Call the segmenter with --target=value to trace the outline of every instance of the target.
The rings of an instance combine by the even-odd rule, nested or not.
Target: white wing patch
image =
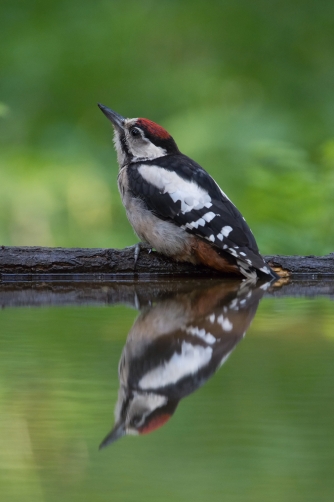
[[[232,248],[228,248],[230,254],[235,257],[238,257],[238,255],[236,251],[234,251],[236,250]]]
[[[212,205],[210,195],[194,182],[185,180],[176,173],[154,165],[141,164],[138,170],[139,172],[146,181],[152,184],[164,193],[168,193],[174,202],[181,201],[181,211],[184,213],[194,210],[202,209],[203,207],[210,208]]]
[[[221,230],[221,231],[217,236],[218,239],[222,241],[224,237],[227,237],[230,233],[233,230],[231,226],[224,226]]]
[[[207,319],[212,323],[216,322],[215,321],[215,315],[213,312]]]
[[[229,306],[230,309],[235,310],[239,310],[239,309],[238,305],[239,301],[236,297],[235,299],[233,299]]]
[[[230,331],[233,329],[233,325],[228,318],[224,318],[223,314],[222,316],[221,314],[217,319],[217,321],[220,325],[224,331]]]
[[[198,226],[205,226],[206,222],[202,217],[197,220],[189,223],[186,223],[186,225],[183,225],[182,228],[187,229],[187,228],[191,229],[196,228],[197,230]]]
[[[217,215],[211,211],[203,215],[203,219],[208,222],[209,222]]]
[[[215,343],[216,341],[215,337],[210,333],[206,332],[204,328],[200,329],[197,327],[193,327],[191,326],[185,330],[187,334],[192,334],[190,335],[196,336],[200,338],[207,343],[211,345]]]
[[[137,410],[141,410],[142,414],[140,425],[144,424],[146,417],[152,413],[155,410],[163,406],[168,402],[166,396],[162,396],[154,393],[145,393],[145,395],[135,392],[127,413],[127,417],[131,417]],[[135,435],[139,432],[133,429],[130,426],[127,430],[127,434],[133,434]]]
[[[154,389],[174,384],[181,379],[197,372],[203,367],[208,364],[212,356],[212,348],[210,347],[195,346],[186,342],[182,343],[181,353],[175,353],[168,362],[148,372],[139,382],[139,387],[144,390],[147,389]]]

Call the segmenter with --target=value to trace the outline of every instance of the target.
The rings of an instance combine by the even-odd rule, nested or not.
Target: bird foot
[[[134,270],[136,269],[136,265],[139,257],[140,251],[146,249],[149,254],[152,252],[152,247],[145,243],[141,242],[140,242],[131,247],[130,245],[129,249],[134,249]]]

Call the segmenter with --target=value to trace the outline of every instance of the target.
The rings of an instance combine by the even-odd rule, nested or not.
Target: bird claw
[[[134,269],[135,269],[137,261],[139,256],[140,250],[140,243],[138,243],[135,245],[134,254]]]
[[[135,245],[134,246],[134,271],[136,267],[136,266],[139,256],[141,249],[146,249],[149,255],[152,251],[152,247],[142,242],[140,242]]]

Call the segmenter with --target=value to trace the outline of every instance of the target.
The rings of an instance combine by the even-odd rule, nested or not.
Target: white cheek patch
[[[194,182],[185,180],[176,173],[156,166],[142,164],[138,169],[139,172],[146,181],[152,184],[163,193],[168,193],[174,202],[180,201],[182,214],[193,210],[202,209],[203,207],[210,208],[212,205],[211,198],[207,192],[201,188]]]
[[[148,159],[152,160],[166,155],[166,150],[161,147],[157,146],[150,142],[143,141],[137,144],[129,144],[129,149],[135,160],[144,159]]]
[[[140,380],[139,385],[141,389],[155,389],[171,385],[184,378],[195,373],[210,362],[212,355],[212,348],[210,347],[195,346],[186,342],[182,343],[181,353],[176,353],[164,364],[150,371]]]
[[[143,425],[145,423],[146,417],[152,413],[155,410],[163,406],[167,403],[167,397],[156,394],[150,393],[143,395],[135,391],[133,399],[127,412],[127,421],[132,416],[139,412],[142,417],[142,419],[139,425]],[[127,434],[137,434],[137,432],[131,428],[127,429]]]
[[[136,139],[131,137],[128,129],[130,125],[135,123],[138,119],[131,119],[126,122],[127,129],[126,130],[126,139],[129,151],[134,158],[133,160],[137,161],[141,159],[152,160],[166,155],[166,150],[161,147],[155,145],[147,139],[142,136]]]
[[[139,431],[135,429],[131,428],[127,428],[126,430],[126,434],[128,435],[135,436],[139,435]],[[147,415],[145,414],[141,422],[142,423],[146,422],[145,421],[145,419]]]
[[[140,159],[145,159],[150,160],[166,155],[166,150],[161,147],[155,145],[148,140],[142,137],[135,140],[131,137],[129,133],[129,129],[131,125],[135,125],[139,118],[134,118],[132,119],[127,119],[125,123],[126,129],[126,138],[127,144],[129,151],[134,158],[133,161],[137,161]]]

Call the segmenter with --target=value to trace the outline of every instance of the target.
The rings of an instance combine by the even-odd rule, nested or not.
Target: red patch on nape
[[[153,418],[146,426],[144,425],[139,431],[140,434],[146,434],[150,433],[164,425],[169,419],[170,419],[171,415],[166,413],[167,414],[162,414],[158,416]]]
[[[162,127],[159,125],[148,119],[143,118],[139,118],[137,121],[138,126],[145,130],[150,134],[157,137],[162,139],[166,139],[170,138],[170,134]]]

